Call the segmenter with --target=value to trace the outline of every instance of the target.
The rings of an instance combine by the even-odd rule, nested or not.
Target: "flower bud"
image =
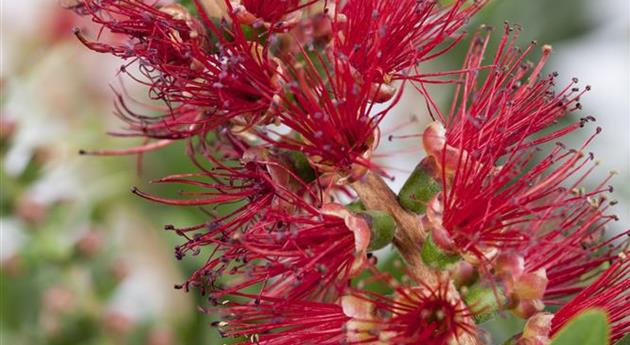
[[[417,214],[422,214],[426,212],[427,205],[432,198],[441,190],[441,184],[436,181],[433,177],[435,172],[435,159],[432,157],[427,157],[418,164],[401,189],[398,197],[400,205],[407,210]]]
[[[550,342],[549,335],[551,328],[551,320],[553,319],[553,315],[548,313],[537,313],[529,318],[525,326],[521,337],[516,341],[515,345],[548,345]]]
[[[548,279],[546,274],[546,270],[543,268],[531,273],[525,273],[515,280],[512,293],[517,296],[521,300],[527,300],[542,299],[544,295],[548,283]]]
[[[544,303],[539,299],[533,299],[529,300],[518,300],[516,307],[511,310],[513,314],[521,318],[526,319],[537,313],[542,311],[544,308]]]
[[[468,286],[475,282],[478,278],[478,273],[475,269],[473,265],[465,261],[460,261],[453,266],[450,272],[451,279],[452,279],[456,287]]]
[[[372,251],[384,248],[386,246],[392,242],[396,229],[397,224],[391,215],[383,211],[368,210],[359,212],[358,215],[364,219],[370,228],[371,235],[368,251]]]
[[[525,267],[525,262],[523,257],[519,255],[512,253],[500,253],[495,260],[494,268],[497,275],[502,277],[505,279],[515,279],[519,277],[523,274]]]
[[[394,96],[396,92],[396,88],[388,84],[384,83],[372,83],[370,86],[370,97],[373,102],[378,103],[383,103],[389,101]]]

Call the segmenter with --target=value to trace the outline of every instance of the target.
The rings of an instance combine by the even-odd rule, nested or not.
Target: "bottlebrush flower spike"
[[[487,265],[499,249],[506,250],[520,247],[531,242],[535,236],[530,233],[527,224],[534,222],[555,221],[561,212],[576,200],[575,196],[567,194],[563,183],[573,177],[583,180],[582,172],[593,159],[592,155],[583,154],[584,149],[596,134],[583,144],[579,150],[568,150],[562,145],[556,145],[551,152],[538,163],[532,162],[534,152],[514,152],[508,155],[504,163],[499,168],[489,164],[481,164],[461,150],[458,157],[445,154],[435,158],[443,162],[448,157],[457,159],[451,177],[445,168],[436,177],[442,181],[443,191],[436,195],[429,205],[426,216],[430,225],[433,240],[444,250],[457,252],[474,264],[483,263]],[[424,135],[435,128],[433,123]]]
[[[284,299],[267,297],[261,297],[256,305],[227,302],[221,310],[222,320],[212,323],[218,327],[222,336],[235,338],[245,337],[249,340],[238,343],[243,345],[252,343],[266,345],[320,344],[325,345],[332,345],[343,344],[346,339],[345,324],[352,319],[344,313],[342,308],[339,304],[302,301],[296,301],[288,302]],[[257,296],[248,296],[254,300]]]
[[[204,292],[228,267],[230,255],[237,261],[244,257],[234,239],[254,226],[272,210],[293,212],[301,207],[312,208],[305,200],[309,200],[317,205],[318,195],[291,170],[287,161],[270,154],[260,148],[252,147],[228,132],[224,137],[230,140],[213,147],[213,152],[225,152],[220,161],[209,154],[205,155],[209,159],[213,166],[209,168],[202,167],[203,173],[173,175],[154,181],[158,183],[171,183],[186,184],[203,190],[183,193],[189,198],[181,199],[169,199],[145,193],[137,189],[132,190],[137,194],[152,201],[176,206],[211,206],[215,208],[225,204],[241,204],[233,210],[219,216],[211,214],[212,219],[203,224],[184,228],[167,227],[186,239],[186,243],[176,247],[176,256],[180,259],[188,254],[199,255],[203,248],[210,247],[210,255],[205,265],[194,273],[182,287],[198,287]],[[216,254],[223,251],[230,251],[222,257]]]
[[[484,5],[486,1],[475,1],[472,5],[463,0],[457,0],[446,6],[440,5],[437,1],[397,0],[351,0],[339,6],[333,16],[333,29],[334,37],[332,49],[338,58],[348,60],[358,74],[369,80],[374,80],[378,83],[388,83],[392,80],[407,78],[405,71],[421,62],[429,60],[442,54],[459,40],[461,36],[455,38],[454,42],[445,49],[436,52],[438,46],[453,36],[457,36],[456,32]]]
[[[424,139],[425,148],[429,154],[438,157],[445,154],[445,159],[438,159],[439,163],[447,164],[446,170],[453,170],[458,162],[459,151],[463,151],[462,155],[471,155],[478,163],[495,165],[500,157],[556,139],[582,126],[589,121],[594,121],[593,117],[582,118],[570,125],[546,134],[534,136],[539,131],[550,126],[573,111],[581,109],[580,97],[591,88],[587,85],[583,91],[576,87],[577,78],[559,92],[554,91],[556,73],[541,78],[541,72],[551,53],[551,46],[543,46],[542,56],[535,65],[525,60],[537,44],[533,43],[522,52],[515,44],[520,30],[514,29],[506,24],[503,36],[488,73],[481,73],[482,65],[491,35],[489,31],[484,35],[478,31],[473,39],[462,68],[464,72],[454,94],[454,100],[448,113],[441,112],[425,91],[425,95],[438,120],[445,128],[444,139],[440,133],[428,134]],[[443,139],[448,145],[444,152],[440,152],[443,148]]]
[[[606,225],[618,217],[605,213],[609,207],[605,195],[598,195],[598,193],[610,191],[601,184],[590,196],[576,195],[577,200],[545,222],[540,221],[531,223],[528,228],[534,235],[530,244],[515,251],[524,254],[524,272],[533,272],[544,269],[549,281],[543,297],[545,304],[562,304],[566,298],[582,290],[586,281],[600,272],[602,264],[615,258],[615,256],[627,246],[629,240],[623,239],[630,231],[624,232],[606,240],[601,240],[605,235]]]
[[[377,273],[377,280],[385,279],[393,293],[391,297],[375,294],[364,290],[352,289],[334,303],[319,303],[303,301],[291,302],[284,299],[261,297],[258,304],[240,304],[227,301],[219,308],[223,319],[213,324],[219,326],[222,335],[232,337],[246,337],[257,343],[269,345],[286,345],[300,343],[345,344],[413,344],[444,345],[457,340],[465,334],[475,334],[474,326],[464,321],[470,316],[466,307],[448,296],[448,286],[444,283],[435,288],[419,282],[417,286],[402,285],[381,273]]]
[[[320,343],[325,344],[480,344],[474,323],[506,306],[527,317],[547,304],[560,305],[576,294],[550,321],[544,314],[528,323],[530,335],[548,340],[547,325],[555,332],[572,314],[596,305],[610,312],[615,340],[628,330],[628,268],[626,254],[615,255],[627,244],[618,237],[601,241],[605,225],[612,220],[605,197],[607,179],[590,193],[579,187],[592,169],[594,156],[584,152],[596,133],[576,151],[557,143],[547,155],[539,156],[540,145],[558,139],[594,119],[590,116],[557,128],[549,127],[579,107],[583,92],[573,82],[558,93],[553,91],[556,75],[540,75],[552,49],[546,45],[537,64],[525,62],[534,45],[520,52],[515,45],[518,35],[508,25],[490,66],[482,66],[491,34],[476,33],[462,69],[456,72],[456,93],[449,111],[441,112],[427,93],[424,83],[453,81],[434,79],[454,72],[423,73],[418,64],[443,54],[463,37],[456,32],[487,1],[381,0],[316,1],[192,0],[197,19],[183,5],[143,0],[78,0],[67,2],[75,11],[88,17],[124,41],[92,40],[77,32],[80,41],[93,50],[118,56],[129,62],[121,70],[149,88],[149,98],[166,103],[160,115],[146,116],[134,112],[123,94],[118,97],[117,114],[130,124],[128,131],[117,134],[146,137],[146,144],[116,153],[142,153],[187,138],[190,157],[202,172],[169,176],[156,182],[184,184],[198,189],[178,199],[163,198],[134,189],[137,195],[165,204],[203,206],[210,219],[206,223],[185,228],[166,227],[186,239],[176,250],[177,258],[204,253],[207,261],[180,287],[200,289],[227,319],[216,323],[224,336],[247,337],[251,343],[272,344]],[[412,175],[409,193],[398,199],[380,177],[387,173],[371,160],[380,140],[380,122],[399,101],[402,93],[391,84],[395,80],[408,81],[425,94],[433,120],[422,135],[427,156]],[[412,285],[400,283],[374,269],[368,252],[393,242],[410,268],[426,280],[412,276]],[[365,268],[373,268],[374,278],[394,292],[390,297],[352,286]],[[583,288],[608,260],[615,262],[591,287]],[[509,295],[506,301],[486,303],[487,291],[498,297],[504,287]],[[337,202],[359,195],[361,202],[353,208]],[[472,286],[479,278],[493,282],[498,289],[486,290],[484,281]],[[140,75],[129,72],[134,64]],[[415,215],[404,211],[414,207]]]
[[[307,56],[305,51],[305,61],[302,68],[289,68],[288,74],[294,76],[294,80],[286,80],[286,92],[278,96],[281,100],[275,116],[294,132],[282,136],[269,129],[263,129],[258,135],[275,147],[306,153],[313,166],[324,172],[335,172],[345,178],[355,179],[361,176],[369,169],[379,170],[371,161],[371,156],[379,141],[378,125],[399,99],[400,92],[386,108],[377,112],[373,102],[374,96],[370,83],[357,83],[351,68],[346,62],[330,60],[323,56],[318,56],[312,59]]]
[[[238,116],[241,118],[240,123],[257,124],[264,116],[272,103],[272,97],[278,88],[280,81],[278,74],[281,69],[281,63],[270,56],[267,47],[258,42],[249,40],[241,26],[233,22],[217,25],[201,10],[201,19],[196,19],[182,6],[175,4],[161,6],[138,0],[86,0],[82,13],[91,16],[93,21],[113,33],[125,35],[127,40],[121,44],[90,41],[77,31],[78,38],[89,48],[98,52],[109,53],[131,61],[121,69],[135,80],[149,87],[149,97],[166,102],[166,110],[162,116],[149,116],[138,114],[131,110],[120,96],[118,114],[130,124],[129,134],[164,139],[177,139],[193,136],[215,128]],[[128,66],[138,62],[140,76],[132,75]],[[213,40],[219,41],[213,45]]]
[[[272,210],[243,232],[222,240],[216,240],[221,257],[210,262],[201,270],[208,272],[226,269],[219,262],[242,262],[224,274],[235,277],[228,285],[215,290],[212,294],[213,298],[218,299],[230,294],[239,295],[243,289],[262,282],[261,296],[284,298],[288,300],[335,300],[340,294],[350,278],[359,273],[367,262],[367,249],[370,239],[370,228],[362,218],[347,214],[341,217],[337,205],[324,205],[321,210],[311,208],[304,210],[302,215]]]
[[[593,283],[577,295],[555,313],[551,322],[551,336],[555,335],[571,318],[590,308],[600,308],[607,312],[611,326],[610,342],[613,343],[625,336],[630,330],[630,260],[625,252],[620,254],[618,259]]]
[[[489,33],[484,39],[476,38],[471,46],[464,68],[465,72],[448,116],[438,112],[438,121],[429,125],[423,134],[423,145],[428,155],[434,158],[438,168],[436,178],[442,182],[442,192],[436,196],[426,212],[433,228],[433,239],[446,250],[468,253],[482,261],[495,255],[498,248],[509,248],[527,242],[530,237],[526,232],[518,230],[519,225],[540,217],[546,221],[574,199],[568,197],[556,199],[551,195],[563,194],[561,184],[576,173],[593,158],[583,154],[586,144],[577,151],[566,150],[560,145],[538,164],[531,161],[540,144],[564,135],[582,126],[591,119],[583,119],[572,125],[535,138],[533,135],[569,112],[579,108],[578,101],[582,93],[571,85],[556,95],[552,91],[554,75],[540,81],[538,77],[550,51],[544,47],[542,60],[532,69],[525,84],[521,83],[530,69],[523,61],[532,46],[521,54],[514,46],[515,35],[511,35],[511,28],[507,27],[492,67],[484,79],[479,79],[480,63],[489,39]]]
[[[471,313],[463,303],[452,298],[450,294],[448,282],[440,280],[436,286],[430,286],[412,275],[409,283],[401,284],[384,273],[376,273],[377,280],[382,280],[394,291],[390,297],[363,290],[353,290],[348,294],[355,299],[344,305],[344,312],[348,315],[354,317],[354,328],[348,327],[349,340],[354,340],[358,343],[399,344],[417,344],[442,345],[458,341],[463,335],[476,337],[474,325],[470,323]]]

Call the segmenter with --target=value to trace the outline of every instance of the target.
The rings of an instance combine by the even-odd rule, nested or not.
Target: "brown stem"
[[[397,228],[394,239],[394,244],[407,264],[410,272],[414,277],[421,280],[429,286],[437,286],[443,278],[441,273],[427,266],[422,262],[420,254],[423,243],[427,236],[427,231],[424,226],[420,216],[407,211],[400,206],[397,197],[380,176],[369,171],[362,179],[352,183],[353,188],[361,199],[367,209],[385,211],[394,217],[397,223]],[[459,339],[459,345],[480,345],[481,343],[475,335],[463,334]],[[464,303],[453,283],[449,281],[449,293],[450,297],[462,304]],[[470,324],[474,325],[473,321],[469,320]]]

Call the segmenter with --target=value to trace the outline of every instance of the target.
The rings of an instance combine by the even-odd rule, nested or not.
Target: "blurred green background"
[[[173,173],[194,171],[179,145],[145,157],[140,173],[135,157],[78,157],[78,149],[123,148],[139,142],[109,137],[104,132],[124,126],[112,114],[112,94],[109,85],[120,85],[115,73],[122,62],[110,57],[90,52],[77,42],[71,32],[74,26],[89,28],[89,24],[60,9],[54,0],[9,0],[2,2],[1,121],[1,214],[0,332],[2,344],[13,345],[55,344],[128,344],[133,345],[222,344],[209,324],[210,318],[196,310],[205,301],[196,294],[174,290],[173,285],[181,282],[200,263],[190,258],[177,262],[172,250],[179,240],[174,234],[161,230],[164,224],[191,225],[203,221],[205,215],[198,209],[159,206],[133,196],[128,190],[135,185],[149,191],[154,190],[146,181]],[[533,39],[555,45],[551,68],[560,72],[563,81],[577,75],[593,86],[593,92],[585,100],[585,113],[595,114],[605,131],[593,149],[602,161],[599,177],[614,167],[622,173],[616,180],[620,229],[628,227],[629,171],[629,57],[630,11],[627,0],[496,0],[468,25],[471,30],[483,23],[501,28],[505,20],[523,26],[522,40],[524,44]],[[409,92],[391,120],[415,114],[425,118],[416,94]],[[466,47],[465,42],[428,69],[454,68],[461,62]],[[495,344],[515,330],[508,318],[486,325]],[[143,94],[132,83],[126,83],[132,94]],[[400,161],[392,157],[388,165],[396,166]]]

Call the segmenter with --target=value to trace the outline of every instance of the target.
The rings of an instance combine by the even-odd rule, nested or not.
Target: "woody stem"
[[[420,255],[422,246],[427,236],[427,231],[423,225],[420,216],[407,211],[401,207],[396,196],[381,177],[372,172],[368,172],[363,178],[352,183],[352,187],[361,199],[367,209],[385,211],[389,213],[398,223],[393,242],[408,266],[409,272],[429,286],[437,286],[442,278],[442,274],[423,263]],[[464,334],[459,339],[459,344],[464,345],[479,345],[480,341],[474,335]],[[464,303],[453,283],[449,281],[449,296],[460,303]],[[472,319],[470,325],[474,325]]]

